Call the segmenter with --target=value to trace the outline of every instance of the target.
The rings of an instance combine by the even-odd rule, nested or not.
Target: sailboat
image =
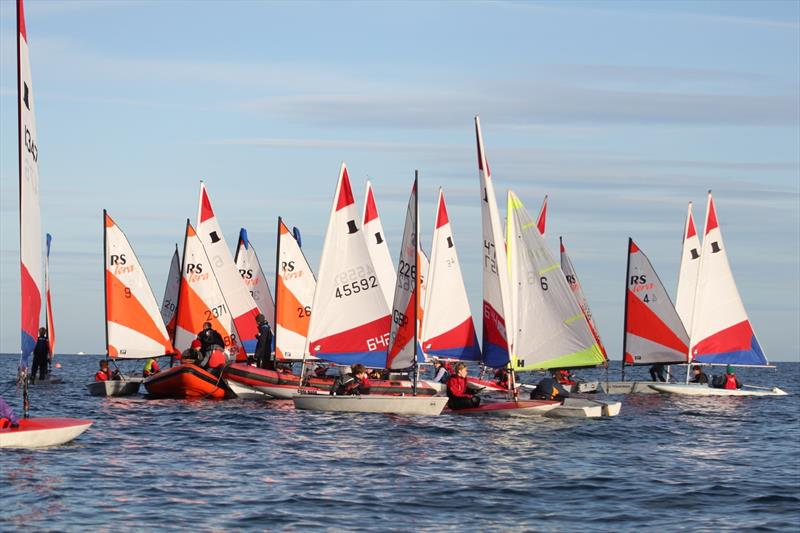
[[[739,294],[727,257],[727,249],[724,243],[711,191],[708,191],[706,218],[692,316],[691,336],[688,353],[690,363],[760,367],[768,366],[768,361],[758,341]],[[777,387],[769,388],[746,386],[741,389],[721,389],[699,384],[659,384],[650,386],[657,391],[685,395],[750,396],[786,395],[786,392]]]
[[[648,258],[633,240],[629,238],[626,277],[623,355],[622,368],[624,378],[625,366],[661,364],[687,364],[689,337],[677,312],[664,286]],[[653,381],[628,381],[602,382],[601,386],[605,392],[613,394],[652,392]]]
[[[174,349],[150,285],[135,253],[123,231],[104,209],[103,214],[104,252],[104,293],[105,305],[106,357],[113,360],[130,359],[145,359],[173,354]],[[122,374],[120,380],[95,381],[86,385],[92,396],[124,396],[137,393],[143,378],[136,376],[126,376]]]
[[[236,252],[234,258],[235,265],[256,304],[259,312],[264,315],[273,332],[275,328],[274,314],[275,304],[267,280],[254,247],[249,239],[245,228],[241,228]]]
[[[178,298],[174,347],[182,352],[188,349],[205,322],[210,322],[215,330],[222,336],[226,351],[231,358],[240,356],[243,352],[231,307],[225,297],[200,238],[191,223],[187,219],[181,270],[181,280]],[[144,380],[144,385],[151,396],[165,398],[207,398],[220,399],[233,396],[221,376],[217,376],[195,364],[183,362],[182,364],[162,371]]]
[[[425,299],[424,314],[427,318],[422,325],[422,347],[427,355],[450,359],[470,361],[480,361],[481,354],[458,258],[451,226],[446,207],[444,193],[440,187],[438,198],[430,266],[428,272],[428,287]]]
[[[373,266],[388,307],[392,305],[397,276],[392,260],[379,214],[371,181],[367,180],[363,213],[363,233]]]
[[[18,131],[20,223],[21,319],[21,348],[20,371],[22,376],[24,413],[17,428],[0,429],[0,448],[31,448],[56,445],[71,441],[89,428],[93,421],[70,418],[29,418],[28,413],[28,389],[27,368],[36,342],[41,311],[42,266],[41,253],[41,214],[40,210],[38,165],[39,151],[37,140],[28,40],[22,0],[17,0]]]
[[[306,347],[306,340],[312,309],[316,280],[297,239],[279,216],[277,230],[276,269],[274,310],[271,314],[274,318],[275,360],[284,363],[302,360]],[[243,363],[233,363],[225,368],[223,375],[231,388],[241,398],[257,398],[267,396],[282,399],[289,399],[298,393],[301,383],[301,377],[295,374],[274,369],[259,368]],[[331,380],[316,380],[309,385],[319,387],[333,384]]]
[[[210,260],[206,265],[216,278],[229,306],[229,310],[239,335],[238,340],[244,348],[236,359],[239,361],[246,360],[246,353],[253,353],[257,342],[257,325],[255,319],[259,311],[255,301],[237,268],[226,242],[218,219],[213,208],[205,183],[201,181],[197,219],[196,234],[199,238]]]
[[[416,380],[418,344],[417,339],[417,318],[419,303],[419,254],[417,212],[417,181],[416,177],[409,201],[397,273],[397,279],[390,322],[385,300],[374,272],[366,245],[355,218],[356,212],[345,164],[341,168],[322,256],[309,333],[309,352],[319,358],[346,364],[365,363],[369,366],[391,369],[412,369]],[[448,399],[440,396],[407,396],[376,394],[372,392],[367,396],[338,396],[327,394],[301,394],[292,398],[296,409],[348,412],[373,412],[415,415],[439,415]],[[356,275],[351,280],[350,272]]]
[[[161,314],[163,322],[166,326],[170,341],[174,343],[175,339],[176,316],[178,297],[180,288],[181,270],[180,257],[177,243],[171,260],[161,308]]]

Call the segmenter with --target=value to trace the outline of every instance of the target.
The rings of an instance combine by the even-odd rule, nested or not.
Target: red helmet
[[[195,339],[196,340],[193,340],[191,344],[191,348],[193,348],[197,349],[201,347],[201,343],[199,340]]]

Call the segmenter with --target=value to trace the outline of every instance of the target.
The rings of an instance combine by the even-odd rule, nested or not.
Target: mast
[[[282,216],[278,216],[278,219],[276,235],[276,257],[275,261],[274,300],[274,313],[273,313],[275,328],[273,332],[273,342],[275,346],[275,351],[272,357],[273,362],[277,362],[277,349],[278,345],[277,341],[278,323],[278,307],[279,287],[278,287],[280,271],[280,249]],[[301,375],[302,375],[305,364],[304,362],[301,367]],[[302,357],[306,357],[304,353]]]
[[[108,348],[109,344],[108,319],[108,283],[107,276],[108,276],[106,263],[108,259],[107,252],[107,210],[103,208],[103,271],[102,269],[103,277],[104,303],[105,331],[106,359],[109,359],[109,352]]]
[[[623,382],[625,378],[625,359],[627,339],[628,300],[628,287],[630,271],[630,255],[632,242],[633,242],[631,237],[629,237],[627,252],[626,270],[624,300],[623,343],[622,364],[621,368],[622,378]]]
[[[415,282],[414,295],[414,315],[413,320],[414,324],[413,335],[413,358],[414,362],[413,367],[414,378],[413,381],[413,395],[417,396],[417,387],[419,366],[417,358],[418,356],[418,315],[420,281],[419,262],[419,253],[420,249],[419,238],[419,230],[420,226],[418,216],[418,202],[419,194],[418,181],[419,171],[415,169],[415,178],[414,187],[415,191],[414,202],[414,214],[415,232],[414,243],[415,247],[414,262]]]

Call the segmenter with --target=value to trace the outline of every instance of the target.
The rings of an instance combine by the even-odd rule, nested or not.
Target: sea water
[[[66,416],[92,419],[95,425],[71,444],[43,450],[0,450],[0,530],[115,531],[241,530],[338,531],[532,531],[727,530],[796,531],[800,522],[800,363],[778,363],[777,369],[738,369],[744,383],[784,388],[791,396],[756,398],[680,397],[654,394],[617,396],[623,403],[621,414],[613,419],[577,420],[534,417],[500,419],[455,416],[405,417],[370,414],[335,414],[295,411],[290,401],[240,400],[214,401],[152,400],[140,395],[124,398],[92,398],[84,387],[96,371],[98,356],[58,356],[64,384],[31,386],[31,416]],[[0,356],[1,395],[21,414],[21,398],[12,382],[18,356]],[[606,379],[603,369],[577,372],[585,379]],[[609,371],[610,379],[619,379],[618,369]],[[643,380],[647,369],[633,370]]]

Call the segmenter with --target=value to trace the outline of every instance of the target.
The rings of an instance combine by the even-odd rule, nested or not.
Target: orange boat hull
[[[184,364],[167,369],[148,378],[144,381],[144,385],[149,395],[158,398],[206,398],[221,399],[232,396],[223,379],[222,379],[194,364]]]

